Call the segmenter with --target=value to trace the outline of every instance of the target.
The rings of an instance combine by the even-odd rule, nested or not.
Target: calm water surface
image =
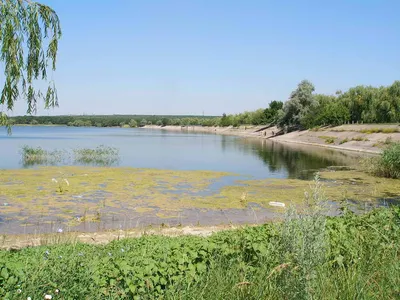
[[[120,158],[117,166],[141,168],[149,168],[183,170],[204,170],[225,171],[252,178],[298,178],[309,179],[319,169],[334,165],[352,165],[358,162],[360,154],[340,152],[323,148],[277,143],[267,140],[242,138],[222,135],[143,129],[100,128],[47,127],[36,126],[32,127],[13,127],[12,135],[8,136],[5,129],[0,129],[0,146],[1,152],[0,169],[11,169],[24,168],[21,158],[21,148],[25,145],[32,147],[41,147],[46,150],[64,150],[70,152],[78,148],[94,148],[101,145],[114,147],[119,150]],[[173,212],[152,206],[150,212],[141,212],[129,205],[137,200],[134,195],[127,193],[126,198],[118,206],[102,205],[102,192],[100,186],[98,191],[89,191],[83,195],[68,195],[70,203],[77,203],[67,212],[54,194],[54,200],[58,205],[43,203],[50,213],[38,215],[29,209],[18,209],[7,214],[0,208],[0,233],[34,233],[55,232],[60,228],[65,230],[92,231],[127,228],[161,224],[176,225],[180,224],[187,225],[199,224],[204,225],[213,225],[235,223],[263,223],[276,217],[276,213],[269,208],[250,203],[241,209],[195,209],[188,208]],[[69,228],[71,220],[83,220],[86,213],[85,207],[86,201],[98,204],[98,209],[101,213],[100,220],[95,222],[86,220]],[[211,184],[207,189],[200,192],[206,195],[218,193],[224,185],[233,185],[240,176],[227,176]],[[0,198],[0,207],[19,207],[18,201],[12,198]],[[188,188],[177,186],[177,193],[190,194]],[[31,203],[41,203],[39,198],[34,198]]]
[[[0,129],[1,169],[12,169],[24,167],[21,161],[21,148],[25,145],[33,147],[41,147],[46,150],[72,150],[78,148],[94,148],[100,145],[112,146],[118,149],[120,154],[120,160],[117,166],[182,170],[207,170],[232,172],[242,175],[248,175],[258,178],[303,178],[310,174],[308,170],[315,170],[334,165],[347,165],[356,163],[359,158],[358,154],[340,152],[327,149],[277,143],[272,141],[255,139],[245,139],[237,137],[211,134],[180,132],[172,132],[161,130],[143,129],[101,128],[47,127],[43,126],[21,127],[15,126],[12,130],[12,135],[8,136],[5,130]]]

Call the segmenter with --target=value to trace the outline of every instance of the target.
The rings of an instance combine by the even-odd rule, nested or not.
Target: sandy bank
[[[86,233],[78,232],[71,232],[47,234],[38,234],[8,235],[4,235],[0,247],[1,250],[19,249],[27,247],[31,247],[43,245],[48,245],[72,242],[77,242],[91,244],[106,244],[114,240],[119,240],[125,238],[138,238],[145,235],[159,235],[173,237],[175,236],[190,235],[206,237],[216,232],[224,230],[231,230],[241,228],[244,226],[236,225],[221,225],[219,226],[208,226],[202,227],[198,226],[194,226],[158,228],[136,229],[108,231],[103,231]],[[250,224],[245,226],[255,226]]]
[[[400,141],[400,126],[397,124],[363,124],[359,125],[345,125],[334,127],[324,128],[313,131],[311,130],[297,131],[277,136],[274,135],[280,130],[276,127],[254,126],[241,126],[237,128],[229,127],[176,126],[168,126],[162,127],[153,125],[145,126],[144,128],[150,129],[204,133],[238,136],[252,138],[270,139],[278,142],[298,144],[330,148],[338,150],[355,151],[369,153],[380,153],[385,145],[392,141]]]

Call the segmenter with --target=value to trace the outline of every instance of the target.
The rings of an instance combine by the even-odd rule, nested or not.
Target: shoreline
[[[372,154],[380,154],[384,145],[388,143],[387,141],[400,142],[400,127],[396,124],[392,125],[369,124],[367,125],[345,125],[313,131],[310,130],[296,131],[281,135],[273,134],[280,131],[277,127],[255,126],[241,126],[237,128],[230,127],[213,127],[191,126],[165,126],[147,125],[141,128],[145,129],[181,132],[206,133],[212,134],[236,136],[246,138],[254,138],[264,140],[269,140],[281,143],[300,144],[315,147],[320,147],[332,149],[340,151],[348,151]],[[389,129],[395,131],[389,133],[375,132],[373,132],[379,130]],[[330,138],[333,140],[328,142],[326,138]]]

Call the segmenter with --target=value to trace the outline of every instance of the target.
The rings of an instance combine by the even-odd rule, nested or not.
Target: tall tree
[[[318,103],[313,96],[313,93],[315,89],[313,84],[307,80],[302,80],[298,85],[297,89],[292,92],[290,97],[288,101],[284,105],[279,117],[278,124],[281,127],[287,126],[290,127],[299,127],[304,126],[303,122],[305,117],[318,105]]]
[[[61,30],[59,18],[54,10],[48,6],[29,0],[0,0],[0,64],[4,66],[4,78],[1,77],[0,84],[4,84],[1,90],[0,97],[0,122],[5,122],[6,118],[6,112],[12,110],[16,101],[22,97],[27,103],[27,113],[31,114],[36,112],[38,100],[43,100],[45,109],[58,106],[57,90],[53,81],[48,79],[48,71],[56,69],[58,46],[59,39],[61,38]],[[46,81],[47,88],[43,91],[36,87],[34,83],[39,80]]]

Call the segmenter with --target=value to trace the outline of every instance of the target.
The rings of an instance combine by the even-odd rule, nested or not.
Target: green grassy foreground
[[[301,214],[290,208],[283,222],[218,233],[206,238],[191,236],[171,237],[153,236],[115,241],[105,245],[92,245],[76,243],[58,244],[11,251],[0,251],[0,299],[43,299],[45,294],[52,295],[54,299],[267,299],[400,299],[400,208],[378,209],[364,215],[355,215],[345,209],[343,216],[334,218],[324,217],[318,206],[311,206]],[[314,191],[309,199],[316,198]]]

